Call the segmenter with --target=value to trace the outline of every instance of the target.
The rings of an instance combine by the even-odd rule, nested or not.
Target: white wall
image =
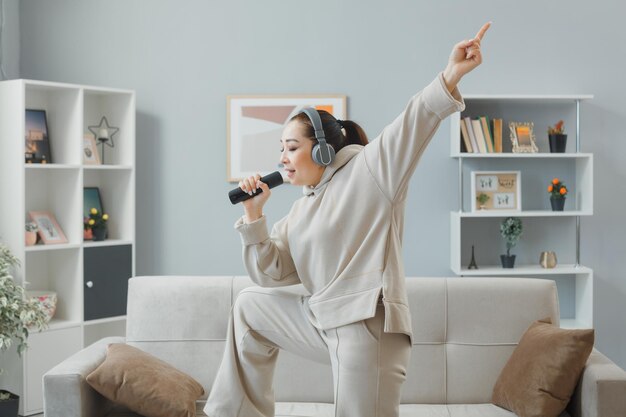
[[[225,193],[235,185],[226,183],[226,96],[230,94],[338,93],[347,94],[349,117],[361,123],[372,138],[401,111],[409,98],[444,68],[450,49],[459,40],[473,36],[482,23],[490,19],[495,23],[483,42],[485,65],[462,81],[462,93],[595,94],[595,100],[583,106],[583,151],[595,153],[595,217],[582,219],[582,263],[595,269],[595,315],[598,348],[626,368],[626,283],[621,262],[625,256],[624,187],[626,172],[622,159],[626,151],[623,71],[626,66],[623,43],[626,33],[623,24],[626,8],[620,0],[594,2],[555,0],[548,2],[535,0],[514,3],[492,0],[424,2],[397,0],[384,2],[359,0],[303,2],[272,0],[207,1],[139,0],[21,0],[20,5],[21,49],[20,77],[130,88],[137,90],[138,118],[138,228],[137,273],[142,274],[243,274],[240,243],[232,226],[242,209],[229,204]],[[407,275],[449,276],[449,211],[456,209],[457,163],[449,158],[448,125],[446,121],[424,155],[414,177],[407,206],[405,253]],[[271,223],[284,215],[293,200],[301,196],[299,189],[287,186],[275,190],[266,211]],[[538,138],[545,141],[543,128],[537,127]]]
[[[1,8],[0,15],[3,17],[0,26],[2,26],[2,36],[0,48],[2,52],[0,60],[4,74],[0,70],[0,80],[5,79],[13,79],[19,77],[19,60],[20,52],[19,29],[19,0],[2,0],[0,3]]]

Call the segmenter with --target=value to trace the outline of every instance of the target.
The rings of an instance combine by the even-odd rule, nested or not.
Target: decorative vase
[[[514,266],[516,255],[510,255],[502,254],[504,255],[500,255],[502,266],[504,268],[514,268]]]
[[[0,393],[5,394],[9,394],[9,399],[0,401],[0,417],[18,417],[19,401],[19,396],[12,393],[4,390],[0,390]]]
[[[567,138],[567,134],[549,134],[549,145],[551,153],[565,153]]]
[[[551,207],[552,207],[552,211],[563,211],[564,209],[565,197],[560,198],[558,197],[550,197]]]
[[[37,232],[33,231],[25,231],[25,245],[28,246],[34,246],[37,240]]]
[[[102,241],[106,239],[107,227],[102,227],[104,228],[96,228],[92,229],[93,231],[93,241]]]
[[[550,268],[555,268],[557,264],[557,260],[555,252],[551,251],[546,251],[548,252],[541,252],[540,259],[540,264],[543,268],[552,269]]]
[[[93,234],[92,229],[84,229],[83,234],[83,240],[85,241],[89,240],[93,240]]]

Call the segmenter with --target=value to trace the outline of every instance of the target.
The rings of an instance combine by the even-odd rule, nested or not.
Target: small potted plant
[[[522,222],[520,218],[516,217],[508,217],[502,221],[500,228],[500,232],[506,243],[507,253],[500,255],[503,268],[514,268],[514,264],[516,255],[511,255],[510,250],[516,245],[522,234]]]
[[[551,154],[552,153],[564,153],[566,148],[567,136],[564,132],[564,123],[562,119],[554,125],[548,128],[549,144]]]
[[[553,211],[563,211],[566,198],[568,191],[566,187],[558,178],[554,178],[551,183],[548,187],[547,190],[550,195],[550,200]]]
[[[0,354],[12,346],[13,341],[17,341],[17,352],[20,356],[27,347],[27,340],[30,330],[37,328],[42,331],[46,326],[44,309],[39,300],[25,297],[24,289],[20,286],[15,284],[14,280],[10,273],[10,268],[19,265],[19,261],[4,244],[0,244]],[[0,390],[0,415],[16,417],[18,413],[19,403],[19,396],[4,390]]]
[[[37,240],[37,235],[38,227],[36,223],[31,221],[32,222],[27,222],[25,225],[25,245],[27,246],[31,246],[35,244]]]
[[[491,198],[486,194],[484,193],[480,193],[476,198],[479,204],[479,209],[481,210],[483,210],[487,207],[485,206],[486,202]]]
[[[95,207],[90,209],[89,217],[85,218],[84,225],[84,230],[86,231],[90,230],[93,234],[93,241],[101,241],[106,239],[107,231],[107,222],[109,218],[108,214],[99,212]]]

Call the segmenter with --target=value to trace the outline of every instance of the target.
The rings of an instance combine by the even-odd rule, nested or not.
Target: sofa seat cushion
[[[414,404],[402,404],[400,407],[400,417],[516,417],[516,415],[506,410],[492,404],[452,404],[448,405]],[[276,405],[276,417],[334,417],[334,408],[333,404],[321,403],[308,403],[278,402]],[[120,407],[115,407],[106,417],[142,417],[138,415]],[[197,416],[207,416],[201,411],[204,406],[204,402],[198,402],[197,407]],[[558,417],[571,417],[565,411]]]

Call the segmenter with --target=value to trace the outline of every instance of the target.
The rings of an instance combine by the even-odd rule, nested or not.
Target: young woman
[[[420,157],[442,120],[465,107],[456,85],[463,76],[482,63],[480,43],[489,26],[487,22],[474,38],[455,44],[446,68],[434,81],[410,100],[405,110],[370,144],[362,129],[355,122],[337,120],[327,112],[310,109],[293,116],[282,133],[280,160],[292,184],[303,186],[304,196],[296,201],[287,216],[276,223],[269,235],[263,208],[272,193],[257,174],[238,183],[241,189],[253,195],[258,187],[264,191],[243,203],[245,215],[234,225],[241,235],[244,262],[250,276],[260,287],[247,288],[239,294],[232,311],[224,356],[205,409],[209,417],[274,417],[273,372],[279,350],[283,349],[333,366],[336,417],[398,417],[401,390],[410,357],[412,329],[404,282],[402,243],[404,213],[408,184]],[[307,292],[301,293],[274,288],[301,283]],[[333,149],[328,153],[313,148],[326,146],[321,136]]]

